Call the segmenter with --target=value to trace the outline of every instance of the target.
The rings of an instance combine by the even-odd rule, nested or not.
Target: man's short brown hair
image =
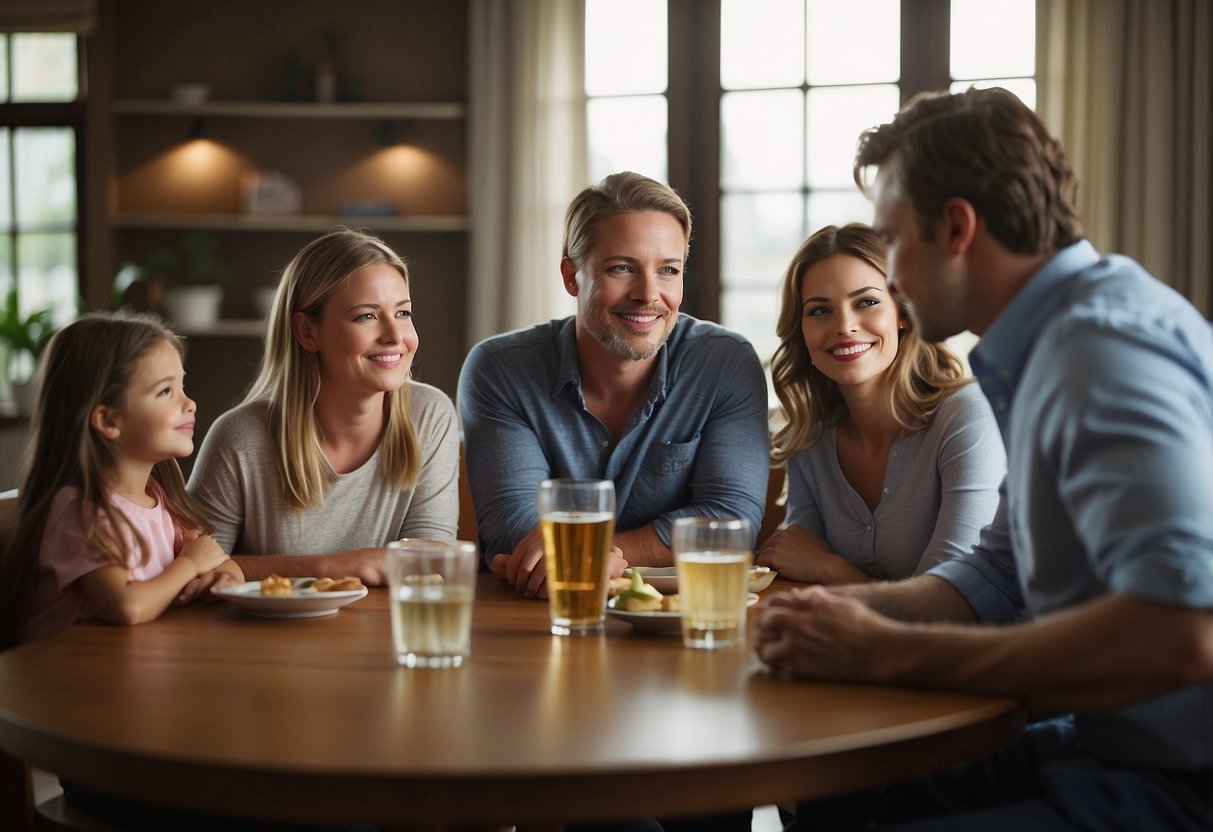
[[[961,93],[923,93],[910,100],[891,122],[867,130],[861,135],[853,175],[861,190],[869,192],[863,171],[870,166],[894,165],[892,171],[924,236],[928,234],[948,198],[962,197],[975,207],[993,236],[1011,252],[1030,255],[1052,252],[1083,238],[1083,228],[1075,207],[1077,182],[1060,143],[1050,135],[1039,117],[1007,89],[970,89]]]
[[[678,221],[686,236],[687,244],[683,254],[684,260],[689,253],[692,220],[689,209],[675,191],[667,185],[637,173],[625,171],[606,176],[598,185],[587,188],[577,195],[567,209],[564,228],[564,255],[580,267],[586,254],[593,245],[596,226],[606,216],[647,212],[668,213]]]

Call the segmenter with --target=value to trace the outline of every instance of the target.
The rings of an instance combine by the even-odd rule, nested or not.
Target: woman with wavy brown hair
[[[980,391],[966,379],[962,363],[946,346],[921,341],[902,303],[889,292],[884,245],[868,225],[822,227],[801,245],[783,278],[777,331],[781,342],[771,362],[773,382],[787,422],[773,437],[772,460],[788,464],[787,525],[760,545],[758,561],[792,580],[829,584],[909,577],[969,549],[993,516],[1005,467],[1005,454],[996,423]]]

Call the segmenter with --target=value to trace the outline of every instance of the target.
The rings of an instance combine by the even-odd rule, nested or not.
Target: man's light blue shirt
[[[616,445],[606,427],[584,405],[572,317],[489,338],[472,349],[461,372],[457,401],[463,427],[467,466],[485,558],[511,551],[537,524],[537,494],[540,481],[554,477],[602,478],[614,481],[618,532],[651,525],[668,546],[674,518],[686,516],[738,516],[749,520],[756,535],[763,511],[769,469],[766,384],[755,350],[742,336],[719,325],[680,315],[668,340],[659,352],[645,399]]]
[[[1083,240],[1060,251],[1036,273],[995,320],[971,355],[971,364],[997,418],[1008,452],[1008,473],[996,519],[972,553],[931,571],[956,586],[982,620],[1012,620],[1021,608],[1032,618],[1080,604],[1110,593],[1189,608],[1213,609],[1213,333],[1208,322],[1179,294],[1147,274],[1134,260],[1114,255],[1103,258]],[[1213,765],[1213,688],[1189,688],[1121,710],[1078,716],[1080,742],[1095,756],[1121,763],[1181,768],[1207,768]]]

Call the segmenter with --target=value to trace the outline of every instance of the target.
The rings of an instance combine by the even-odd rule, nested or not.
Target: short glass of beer
[[[683,641],[686,646],[697,648],[723,648],[744,644],[749,570],[752,562],[750,524],[746,519],[695,517],[675,519],[672,534],[672,545],[677,567]]]
[[[538,510],[543,541],[552,633],[558,635],[587,635],[603,632],[606,596],[608,586],[609,554],[613,544],[615,520],[615,493],[612,481],[589,479],[553,479],[544,481],[539,485]]]

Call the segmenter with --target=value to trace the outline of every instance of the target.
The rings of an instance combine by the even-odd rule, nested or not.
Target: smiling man
[[[673,562],[669,547],[673,519],[686,516],[737,516],[749,519],[756,534],[763,509],[768,469],[767,396],[761,366],[751,345],[740,334],[680,313],[692,218],[686,205],[670,187],[632,172],[616,173],[578,195],[567,210],[560,273],[566,292],[576,299],[576,315],[488,339],[470,351],[459,381],[458,404],[464,430],[466,457],[483,550],[493,569],[527,596],[545,597],[545,571],[536,511],[539,482],[552,477],[602,478],[614,481],[617,503],[615,575],[630,565],[667,565]]]

